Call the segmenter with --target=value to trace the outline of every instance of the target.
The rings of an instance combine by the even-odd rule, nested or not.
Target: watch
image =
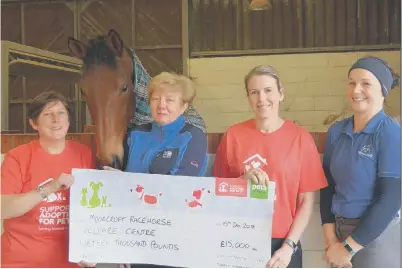
[[[284,240],[284,244],[285,243],[293,249],[293,253],[295,253],[298,249],[297,243],[296,245],[292,240],[291,240],[287,238]]]
[[[353,256],[358,252],[356,251],[347,243],[346,238],[343,242],[343,245],[344,247],[352,257]]]
[[[37,190],[37,191],[41,196],[44,200],[45,199],[49,196],[45,193],[43,186],[44,185],[39,185],[36,190]]]

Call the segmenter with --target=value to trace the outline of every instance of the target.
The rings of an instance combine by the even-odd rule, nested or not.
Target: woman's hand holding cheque
[[[269,178],[266,172],[259,168],[255,168],[248,170],[243,177],[246,179],[250,179],[253,183],[261,185],[268,185],[269,181]]]
[[[273,254],[271,258],[267,263],[267,268],[286,268],[290,262],[293,253],[292,249],[285,244]],[[253,183],[261,185],[268,185],[269,183],[269,177],[266,172],[259,168],[255,168],[248,170],[243,177],[246,179],[250,179]]]

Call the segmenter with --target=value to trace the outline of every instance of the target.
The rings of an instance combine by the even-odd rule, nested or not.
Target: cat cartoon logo
[[[102,186],[103,188],[103,183],[101,181],[94,183],[96,182],[90,181],[89,185],[92,189],[92,197],[88,200],[87,201],[88,188],[86,187],[82,188],[81,191],[81,196],[80,205],[83,207],[91,208],[102,207],[111,207],[111,204],[107,204],[107,196],[104,195],[102,196],[99,195],[99,190]]]

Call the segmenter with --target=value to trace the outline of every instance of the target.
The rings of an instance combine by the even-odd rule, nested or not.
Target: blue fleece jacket
[[[190,124],[185,122],[185,117],[182,115],[172,123],[165,125],[160,125],[154,122],[137,126],[132,129],[127,137],[128,155],[126,170],[128,172],[158,174],[171,175],[204,176],[207,163],[207,138],[205,133],[200,129]]]

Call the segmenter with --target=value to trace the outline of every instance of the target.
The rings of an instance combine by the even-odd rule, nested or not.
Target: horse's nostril
[[[121,169],[122,167],[122,163],[120,159],[117,155],[113,155],[112,162],[111,166],[116,169]]]

